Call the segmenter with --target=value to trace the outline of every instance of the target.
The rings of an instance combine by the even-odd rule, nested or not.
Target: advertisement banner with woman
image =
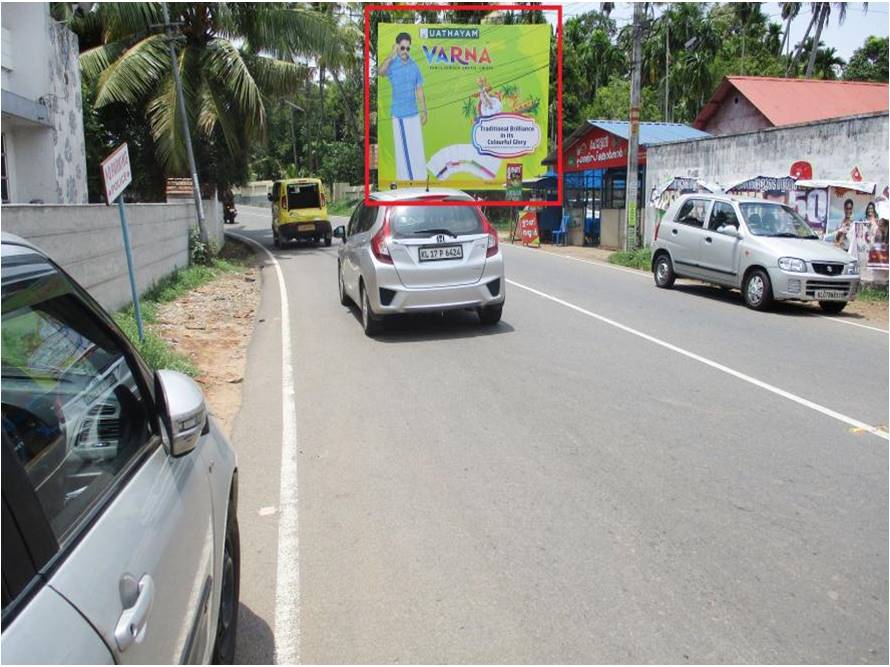
[[[550,46],[552,27],[548,24],[515,25],[379,24],[378,28],[377,129],[379,150],[378,187],[384,189],[432,184],[474,190],[504,190],[507,164],[521,164],[526,178],[542,173],[547,150]]]
[[[888,223],[878,215],[877,208],[879,203],[870,195],[841,188],[831,188],[828,227],[824,240],[844,249],[859,260],[862,281],[868,283],[886,284],[888,275]]]

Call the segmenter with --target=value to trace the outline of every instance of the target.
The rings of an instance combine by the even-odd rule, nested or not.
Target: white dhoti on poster
[[[419,114],[407,117],[401,118],[392,117],[392,121],[394,144],[394,149],[396,160],[396,179],[402,181],[426,181],[426,163],[422,132],[422,127]]]

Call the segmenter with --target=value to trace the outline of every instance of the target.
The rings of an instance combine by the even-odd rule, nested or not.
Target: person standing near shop
[[[426,104],[423,88],[423,78],[417,63],[410,58],[411,36],[403,31],[397,37],[392,51],[379,69],[379,75],[389,78],[392,91],[390,111],[393,131],[393,146],[396,158],[397,181],[424,181],[426,176],[426,164],[422,130],[428,119]]]

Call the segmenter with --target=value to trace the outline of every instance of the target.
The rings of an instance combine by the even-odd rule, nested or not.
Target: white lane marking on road
[[[638,337],[687,357],[801,405],[830,417],[862,431],[871,433],[886,440],[890,440],[890,434],[870,425],[818,404],[719,363],[618,322],[536,289],[507,279],[507,283],[559,304]]]
[[[566,259],[626,273],[647,279],[651,276],[647,273],[597,260],[590,260],[548,251],[541,248],[531,248],[520,245],[508,244],[504,243],[502,247],[525,250],[531,252],[548,255],[562,259]]]
[[[651,279],[651,273],[614,265],[608,263],[600,260],[590,260],[561,254],[536,248],[531,248],[509,244],[504,244],[503,247],[507,247],[525,250],[548,255],[563,259],[575,261],[595,266],[625,272],[649,280]],[[888,330],[847,321],[843,319],[812,313],[813,316],[833,322],[861,328],[887,334]]]
[[[851,322],[841,318],[815,314],[816,317],[840,324],[843,324],[870,330],[886,334],[890,333],[890,331],[878,327],[874,327],[857,323]]]
[[[286,288],[280,265],[268,249],[248,237],[229,232],[235,237],[249,243],[262,250],[274,266],[279,287],[282,347],[282,445],[278,512],[279,518],[274,640],[275,644],[275,664],[298,664],[300,660],[300,611],[299,548],[297,449],[297,425],[291,347],[289,310]]]

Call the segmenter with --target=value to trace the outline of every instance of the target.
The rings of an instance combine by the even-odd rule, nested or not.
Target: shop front
[[[626,200],[629,123],[625,121],[605,121],[589,120],[566,140],[563,155],[563,168],[564,200],[561,214],[567,215],[567,240],[569,244],[599,246],[616,249],[624,246],[623,232]],[[646,155],[647,146],[655,143],[708,135],[684,125],[668,123],[640,123],[638,189],[638,210],[643,210]]]

